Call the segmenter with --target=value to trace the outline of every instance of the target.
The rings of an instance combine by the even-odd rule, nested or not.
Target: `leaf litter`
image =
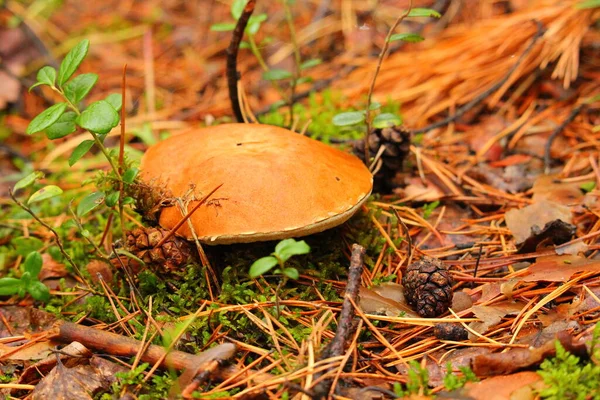
[[[205,367],[216,384],[196,387],[205,397],[236,389],[236,398],[260,392],[277,399],[299,387],[310,392],[320,371],[326,371],[319,379],[333,379],[355,389],[376,385],[390,389],[395,381],[407,381],[409,361],[419,361],[430,373],[429,385],[440,393],[448,360],[455,366],[468,366],[486,380],[467,384],[463,394],[472,398],[514,398],[517,392],[530,399],[541,378],[529,370],[553,353],[555,337],[575,353],[589,340],[589,327],[598,320],[599,269],[596,260],[600,225],[596,190],[584,194],[581,184],[599,180],[597,161],[597,104],[583,110],[549,145],[551,175],[544,175],[544,156],[551,132],[565,120],[576,104],[599,92],[598,53],[592,45],[599,35],[591,28],[599,12],[572,7],[576,1],[511,2],[513,12],[500,12],[491,1],[481,1],[471,10],[460,9],[447,22],[448,26],[427,24],[423,42],[392,51],[375,85],[375,99],[400,101],[407,126],[417,131],[457,110],[500,81],[501,85],[451,124],[423,131],[420,144],[412,146],[406,169],[395,177],[395,194],[378,197],[367,206],[373,218],[349,223],[349,231],[367,225],[374,233],[364,241],[368,251],[357,313],[363,326],[343,356],[316,361],[321,349],[333,339],[341,302],[325,300],[323,283],[343,294],[344,275],[322,282],[315,277],[302,275],[298,285],[310,287],[320,300],[307,300],[295,295],[271,301],[275,288],[264,288],[265,298],[227,302],[208,301],[175,312],[178,319],[232,316],[248,318],[247,329],[270,339],[262,345],[218,323],[206,346],[230,341],[238,347],[230,364]],[[137,100],[145,93],[163,106],[158,111],[144,103],[128,121],[127,132],[132,138],[148,123],[153,137],[165,129],[174,134],[230,113],[226,89],[222,84],[224,35],[208,31],[209,23],[198,24],[201,19],[224,20],[228,9],[217,4],[208,17],[186,4],[168,11],[176,22],[160,41],[148,35],[139,21],[152,20],[154,1],[138,7],[118,9],[133,23],[115,34],[97,33],[104,43],[83,68],[105,73],[107,80],[99,79],[98,98],[119,90],[121,65],[129,63],[128,95]],[[314,68],[314,74],[344,95],[343,106],[360,104],[369,84],[363,77],[372,74],[374,59],[364,56],[385,35],[374,24],[357,58],[359,24],[348,24],[348,16],[357,20],[370,11],[366,2],[348,2],[350,8],[343,11],[333,7],[301,29],[300,43],[321,51],[341,45],[328,61]],[[139,364],[138,351],[149,343],[147,333],[164,330],[151,303],[128,301],[113,280],[119,271],[106,271],[108,264],[93,262],[87,268],[98,277],[98,288],[113,321],[100,321],[85,314],[77,316],[84,325],[97,324],[97,331],[142,339],[133,346],[128,371]],[[422,254],[444,260],[463,299],[461,308],[453,303],[452,312],[435,319],[418,318],[399,295],[403,270],[411,256],[420,258]],[[86,398],[112,375],[94,362],[104,359],[85,350],[85,356],[52,355],[41,363],[24,366],[23,385],[35,383],[33,368],[47,372],[31,395],[57,399],[70,392]],[[82,7],[67,6],[42,25],[55,55],[68,49],[70,35],[93,20],[103,27],[111,26],[95,4]],[[13,349],[42,341],[51,327],[32,318],[32,304],[2,306],[2,344]],[[240,59],[244,85],[253,110],[270,105],[277,94],[260,80],[260,67],[251,56]],[[82,141],[82,135],[75,135],[42,154],[38,167],[59,172],[64,157]],[[440,322],[470,329],[468,340],[445,340],[432,334]],[[51,237],[33,222],[12,221],[24,235],[41,230],[44,243],[51,244]],[[269,48],[269,63],[283,62],[291,50],[284,43]],[[18,134],[26,132],[23,117],[8,115],[5,124]],[[45,262],[47,277],[63,278],[64,266]],[[64,295],[58,285],[53,294],[75,300],[88,294],[74,285],[74,291]],[[306,329],[307,334],[300,338],[275,315]],[[26,155],[42,149],[45,144],[23,142]],[[31,118],[41,108],[29,99],[25,113]],[[382,14],[396,15],[396,7],[382,3]],[[522,64],[508,75],[518,56],[525,55]],[[376,284],[381,277],[391,277],[391,284]],[[302,8],[299,16],[311,16],[314,10]],[[545,28],[537,39],[536,19]],[[324,107],[323,95],[317,95],[316,107]],[[114,349],[89,348],[105,355]],[[408,229],[399,229],[395,212]],[[147,63],[149,51],[161,55]],[[59,225],[67,214],[50,219]],[[416,246],[408,251],[407,234]],[[143,150],[145,145],[133,141],[129,144]],[[274,34],[276,23],[264,25]],[[74,179],[91,176],[87,170]],[[432,210],[423,206],[440,201]],[[11,4],[15,13],[21,5]],[[349,245],[341,250],[350,255]],[[326,27],[328,34],[316,34]]]

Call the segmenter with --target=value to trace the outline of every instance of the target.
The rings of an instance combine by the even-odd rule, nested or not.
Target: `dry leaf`
[[[372,287],[371,290],[380,295],[391,300],[405,304],[406,304],[404,293],[404,288],[401,284],[390,282],[385,283],[380,284],[382,285]]]
[[[481,382],[473,383],[471,382],[466,384],[465,389],[467,396],[474,400],[510,400],[514,399],[513,395],[519,394],[519,399],[534,399],[535,395],[532,397],[523,397],[522,388],[532,388],[540,382],[542,382],[542,378],[534,372],[527,371],[511,375],[497,376],[487,379]]]
[[[368,314],[380,314],[388,316],[398,316],[402,313],[409,317],[418,317],[408,305],[389,299],[378,294],[372,290],[362,287],[359,290],[359,305],[364,312]]]
[[[53,349],[56,347],[57,343],[49,341],[41,341],[30,345],[26,344],[22,345],[20,349],[6,357],[5,360],[9,360],[13,361],[18,360],[22,361],[39,360],[44,358],[51,354]],[[0,344],[0,357],[15,350],[15,347],[4,345],[6,344]]]
[[[473,303],[472,299],[470,295],[463,291],[457,291],[459,292],[454,292],[452,300],[452,307],[451,305],[453,311],[458,312],[466,310],[472,307]]]
[[[516,242],[520,247],[520,251],[525,252],[535,251],[538,246],[545,241],[556,245],[564,243],[570,240],[575,231],[575,226],[571,225],[572,220],[572,216],[570,208],[557,203],[545,200],[540,201],[521,209],[512,209],[505,213],[505,220],[514,237]]]
[[[532,200],[536,203],[544,200],[565,205],[570,205],[582,203],[584,195],[579,186],[579,183],[564,183],[559,181],[555,175],[540,175],[536,180],[532,188],[533,194]]]
[[[519,303],[503,302],[504,303],[499,303],[492,306],[473,306],[472,310],[476,317],[482,321],[480,322],[470,322],[469,327],[478,333],[483,334],[489,330],[492,327],[498,324],[504,316],[518,314],[521,310],[523,306]],[[476,340],[477,336],[471,333],[469,335],[469,339]]]
[[[555,256],[539,257],[535,263],[529,267],[529,275],[522,278],[523,281],[528,282],[546,281],[553,282],[566,282],[575,274],[581,272],[596,271],[600,271],[600,260],[592,260],[578,256],[559,255]]]

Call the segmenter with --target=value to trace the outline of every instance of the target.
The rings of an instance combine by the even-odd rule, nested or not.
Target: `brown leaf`
[[[398,302],[382,296],[374,291],[363,287],[359,288],[359,305],[365,313],[374,314],[381,314],[389,316],[397,316],[404,312],[407,317],[418,317],[408,305]]]
[[[538,388],[538,384],[543,381],[540,376],[534,372],[527,371],[511,375],[498,376],[484,380],[485,381],[474,383],[470,382],[466,384],[465,389],[466,394],[473,400],[505,400],[514,399],[513,395],[519,394],[518,399],[522,400],[529,399],[533,400],[535,396],[534,388]],[[528,389],[529,397],[522,392],[523,388]]]
[[[498,324],[504,316],[511,314],[518,314],[521,310],[523,306],[519,303],[503,302],[504,303],[499,303],[492,306],[473,306],[472,310],[476,317],[482,321],[480,322],[470,322],[469,327],[478,333],[483,334],[488,331],[489,328]],[[469,339],[473,340],[477,339],[476,335],[470,334]]]
[[[539,257],[535,263],[529,267],[529,274],[522,279],[527,282],[547,281],[552,282],[565,282],[569,280],[571,276],[577,273],[585,271],[600,271],[600,260],[592,260],[578,256],[566,255],[556,256]]]
[[[42,256],[43,263],[42,268],[39,275],[39,280],[42,281],[52,278],[61,278],[69,275],[69,274],[64,264],[56,262],[49,254],[45,253]]]
[[[564,183],[557,179],[557,176],[553,175],[541,175],[536,180],[532,188],[533,192],[532,200],[536,203],[545,200],[564,205],[569,205],[578,204],[582,202],[584,195],[579,186],[579,183]]]
[[[545,241],[556,245],[564,243],[569,240],[575,232],[575,227],[571,224],[572,220],[572,216],[570,208],[557,203],[545,200],[540,201],[521,209],[512,209],[506,212],[505,217],[506,224],[511,231],[522,252],[528,252],[535,251],[540,244]]]
[[[67,353],[59,356],[50,357],[24,371],[19,383],[25,383],[32,380],[37,379],[37,373],[43,373],[54,364],[54,368],[37,384],[31,395],[31,399],[51,399],[55,400],[82,399],[92,399],[94,395],[115,382],[115,373],[127,370],[123,367],[93,355],[89,350],[79,343],[74,342],[62,349]]]
[[[56,345],[56,343],[49,341],[41,341],[30,345],[26,344],[21,346],[21,349],[20,349],[14,353],[15,347],[4,345],[6,344],[0,344],[0,357],[4,357],[4,354],[10,353],[7,357],[2,359],[9,360],[16,360],[25,361],[42,359],[48,356]]]

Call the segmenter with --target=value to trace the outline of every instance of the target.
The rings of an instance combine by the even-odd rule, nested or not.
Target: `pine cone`
[[[146,263],[146,265],[153,266],[162,271],[168,271],[180,269],[192,261],[192,253],[190,245],[187,241],[173,235],[159,247],[155,247],[169,231],[159,228],[137,228],[127,233],[125,246],[127,250]],[[129,265],[135,269],[139,269],[139,265],[131,265],[137,263],[133,260],[129,259]]]
[[[382,145],[386,147],[381,156],[382,166],[377,172],[374,177],[375,191],[389,193],[393,187],[392,181],[395,176],[402,168],[405,159],[409,153],[410,147],[411,132],[402,126],[395,126],[387,128],[373,130],[369,137],[369,157],[374,158]],[[365,158],[365,139],[355,142],[353,151],[366,165]]]
[[[436,317],[446,312],[452,301],[452,280],[449,273],[440,260],[428,257],[425,257],[419,261],[413,263],[407,267],[407,270],[402,280],[405,290],[405,295],[408,303],[415,308],[418,314],[423,317]]]

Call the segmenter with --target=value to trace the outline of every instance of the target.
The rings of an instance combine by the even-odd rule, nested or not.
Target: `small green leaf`
[[[600,0],[584,0],[586,1],[582,1],[576,4],[575,7],[579,9],[589,9],[593,8],[600,7]]]
[[[284,268],[282,271],[282,273],[291,279],[297,280],[298,278],[299,280],[299,273],[297,269],[295,268],[290,268]]]
[[[109,194],[107,194],[105,200],[105,204],[109,207],[113,207],[117,204],[119,197],[119,192],[113,192]]]
[[[309,83],[313,82],[313,78],[309,76],[303,76],[305,77],[301,77],[295,81],[299,85],[305,83]]]
[[[247,31],[249,35],[256,35],[258,32],[260,28],[262,22],[263,22],[267,19],[267,15],[265,14],[261,14],[259,15],[250,17],[246,30]]]
[[[122,178],[125,183],[129,183],[130,184],[134,182],[135,178],[139,172],[139,169],[135,168],[130,168],[123,173],[123,177]]]
[[[117,112],[121,110],[122,106],[122,95],[117,93],[113,93],[109,95],[108,95],[104,100],[110,104]]]
[[[44,111],[38,115],[31,121],[26,130],[26,133],[30,135],[44,130],[56,122],[66,110],[67,103],[57,103]]]
[[[64,86],[64,92],[66,97],[74,104],[78,104],[90,91],[94,86],[98,79],[98,75],[94,73],[85,73],[77,76],[68,82]]]
[[[300,70],[304,70],[309,69],[321,64],[323,60],[319,59],[310,59],[300,64]]]
[[[392,42],[400,40],[407,42],[409,42],[414,43],[423,41],[424,39],[423,37],[417,34],[413,33],[397,33],[399,34],[395,34],[390,37],[389,42]]]
[[[369,108],[371,111],[375,110],[379,110],[377,109],[381,108],[381,103],[375,101],[371,103]]]
[[[119,115],[113,106],[109,103],[103,100],[101,100],[91,104],[90,106],[79,115],[77,122],[79,126],[92,132],[100,134],[105,134],[111,131],[119,122]]]
[[[38,71],[37,76],[37,82],[35,85],[31,86],[29,90],[37,86],[46,84],[44,85],[54,86],[56,79],[56,71],[53,67],[49,66],[45,66]]]
[[[37,278],[42,268],[43,261],[40,252],[35,251],[28,254],[25,260],[24,265],[24,270],[29,273],[34,279]]]
[[[92,192],[83,198],[80,202],[77,207],[76,214],[80,218],[97,207],[103,202],[105,198],[105,194],[102,192]]]
[[[284,262],[288,260],[292,256],[297,255],[306,254],[310,252],[310,248],[308,244],[303,240],[301,241],[297,241],[293,239],[286,239],[279,242],[275,248],[275,254]]]
[[[267,256],[259,259],[254,262],[250,268],[249,272],[250,278],[255,278],[267,272],[277,265],[279,261],[275,257],[271,256]]]
[[[243,12],[247,2],[247,0],[234,0],[231,6],[231,14],[235,20],[238,20],[241,16]]]
[[[25,271],[21,276],[20,280],[21,280],[23,287],[26,287],[32,280],[32,276],[30,272],[29,271]],[[34,280],[38,280],[36,276]]]
[[[363,122],[365,118],[364,112],[355,111],[353,112],[346,112],[338,114],[333,117],[332,122],[335,126],[348,126],[357,124]]]
[[[244,41],[241,41],[240,46],[239,48],[242,49],[249,49],[251,48],[248,42]]]
[[[76,127],[75,122],[77,115],[75,112],[69,111],[63,114],[57,121],[45,130],[46,136],[52,140],[61,138],[66,136],[76,131]]]
[[[122,204],[124,205],[131,204],[135,203],[135,199],[132,197],[129,196],[122,199]]]
[[[590,192],[596,188],[596,182],[592,181],[591,182],[587,182],[583,183],[580,185],[580,189],[587,193],[588,192]]]
[[[26,204],[30,204],[44,200],[57,196],[63,193],[62,189],[60,187],[53,185],[49,185],[32,194]]]
[[[61,63],[58,74],[58,86],[62,86],[73,74],[77,69],[83,60],[86,56],[89,48],[89,40],[85,39],[77,44],[65,57]]]
[[[92,148],[94,144],[94,140],[84,140],[75,148],[68,160],[69,166],[72,166],[80,159]]]
[[[43,283],[37,280],[30,283],[26,288],[28,293],[36,300],[46,302],[50,299],[50,295],[49,288]]]
[[[233,31],[235,28],[236,23],[217,23],[212,25],[211,24],[210,30],[213,31],[218,32],[222,32]]]
[[[33,184],[35,181],[44,177],[44,173],[40,171],[35,171],[23,178],[18,181],[13,188],[13,192],[15,192],[19,190],[29,186]]]
[[[27,237],[29,238],[22,237],[18,237],[13,239],[11,243],[14,245],[16,253],[22,257],[26,257],[30,252],[39,250],[44,246],[44,242],[39,239],[35,237]]]
[[[22,283],[20,279],[8,277],[0,278],[0,296],[11,296],[18,293],[19,289],[22,287]]]
[[[396,126],[402,124],[402,119],[400,116],[390,113],[383,113],[376,116],[373,120],[373,127],[378,128],[376,129],[381,129],[392,126]]]
[[[273,81],[287,79],[291,78],[293,76],[292,73],[286,70],[280,69],[273,69],[263,73],[263,79],[270,81]]]
[[[441,18],[441,14],[435,10],[427,8],[412,8],[409,13],[407,17],[426,17]]]

